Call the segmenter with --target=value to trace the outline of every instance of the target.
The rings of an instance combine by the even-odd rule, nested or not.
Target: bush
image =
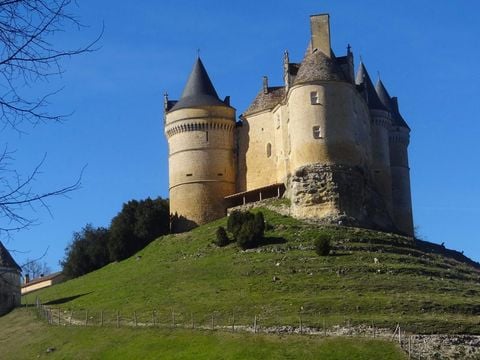
[[[227,229],[233,236],[235,239],[241,227],[243,222],[244,217],[244,213],[240,212],[242,211],[234,210],[229,216],[227,222]]]
[[[329,235],[325,234],[319,234],[315,240],[314,241],[315,252],[320,256],[328,256],[330,252],[331,248],[330,240],[331,238]]]
[[[255,221],[250,220],[243,223],[239,232],[236,239],[238,246],[244,250],[247,249],[256,247],[258,243],[256,238],[255,225]]]
[[[227,222],[227,229],[233,236],[234,242],[235,240],[240,248],[244,249],[253,248],[259,245],[264,236],[265,226],[265,222],[263,213],[259,212],[255,214],[248,212],[243,212],[236,210],[231,213]]]
[[[216,237],[215,244],[220,247],[223,247],[229,244],[230,243],[230,239],[229,239],[225,229],[223,227],[219,227],[216,232]]]
[[[262,212],[257,212],[254,217],[255,231],[256,236],[260,238],[259,239],[263,238],[264,233],[265,229],[265,223],[264,216]]]

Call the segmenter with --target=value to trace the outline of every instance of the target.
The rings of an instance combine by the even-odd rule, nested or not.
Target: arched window
[[[271,143],[267,143],[266,150],[267,157],[270,158],[272,154],[272,147]]]

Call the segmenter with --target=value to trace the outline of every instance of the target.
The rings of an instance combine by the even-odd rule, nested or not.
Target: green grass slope
[[[390,360],[407,359],[400,349],[393,343],[376,340],[339,338],[323,339],[317,337],[252,335],[253,334],[202,331],[122,328],[94,328],[49,326],[44,322],[37,320],[32,312],[22,309],[0,318],[0,356],[1,360],[44,359],[101,359],[193,359],[197,360],[218,359],[230,360],[239,359],[280,359],[371,360],[375,359]],[[50,348],[56,349],[50,353],[46,350]]]
[[[231,325],[234,317],[237,324],[252,324],[256,315],[259,326],[282,325],[299,326],[300,318],[304,326],[321,328],[341,324],[374,324],[379,327],[394,327],[398,322],[404,328],[415,333],[463,333],[480,334],[480,270],[460,254],[425,242],[413,244],[410,239],[395,235],[366,230],[340,227],[323,227],[304,223],[262,208],[272,229],[266,232],[266,242],[260,248],[244,252],[233,244],[221,249],[212,244],[217,227],[226,223],[226,218],[200,227],[188,233],[162,237],[134,256],[122,262],[111,264],[100,270],[74,280],[29,295],[23,300],[32,303],[37,295],[44,303],[80,314],[85,309],[98,320],[99,312],[104,310],[107,319],[119,311],[123,317],[132,318],[134,311],[140,322],[148,322],[154,309],[157,313],[159,322],[170,323],[173,311],[176,323],[187,325],[193,322],[209,326],[213,313],[214,321],[219,326]],[[331,232],[335,239],[333,256],[318,257],[313,250],[312,237],[321,229]]]

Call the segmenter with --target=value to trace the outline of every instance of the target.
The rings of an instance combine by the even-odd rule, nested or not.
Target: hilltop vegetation
[[[264,241],[258,248],[242,251],[235,243],[221,248],[213,244],[219,226],[226,226],[226,218],[211,223],[184,234],[163,236],[129,259],[111,264],[97,271],[63,284],[28,295],[24,300],[32,303],[37,296],[44,302],[65,309],[113,312],[119,311],[126,317],[136,311],[139,317],[150,318],[152,310],[157,310],[160,318],[169,322],[174,311],[178,323],[189,323],[194,316],[197,323],[209,323],[213,313],[218,324],[230,324],[234,315],[237,324],[251,324],[256,314],[260,325],[287,325],[298,326],[300,316],[305,326],[318,327],[342,324],[374,324],[379,327],[393,327],[399,322],[404,329],[417,333],[461,333],[480,334],[480,272],[473,262],[459,254],[425,242],[414,244],[410,238],[362,229],[311,225],[262,208],[267,222]],[[333,254],[321,257],[314,252],[313,240],[319,232],[331,234]]]

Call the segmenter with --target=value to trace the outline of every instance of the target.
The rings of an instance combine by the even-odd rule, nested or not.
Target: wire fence
[[[406,333],[398,323],[394,329],[379,328],[372,322],[367,325],[350,325],[348,319],[344,324],[334,325],[321,318],[314,322],[307,314],[299,314],[291,317],[292,320],[296,318],[296,323],[292,322],[288,325],[280,322],[286,318],[278,318],[273,315],[259,315],[253,314],[249,316],[239,312],[232,311],[228,312],[216,311],[207,314],[203,313],[171,309],[165,310],[158,310],[154,309],[129,311],[78,309],[66,309],[44,304],[37,298],[33,306],[38,316],[49,324],[55,326],[100,327],[122,328],[129,327],[148,328],[181,329],[203,330],[273,334],[285,334],[314,335],[326,337],[339,336],[360,336],[374,339],[378,338],[398,342],[401,347],[408,355],[409,359],[421,358],[415,356],[415,335]]]

